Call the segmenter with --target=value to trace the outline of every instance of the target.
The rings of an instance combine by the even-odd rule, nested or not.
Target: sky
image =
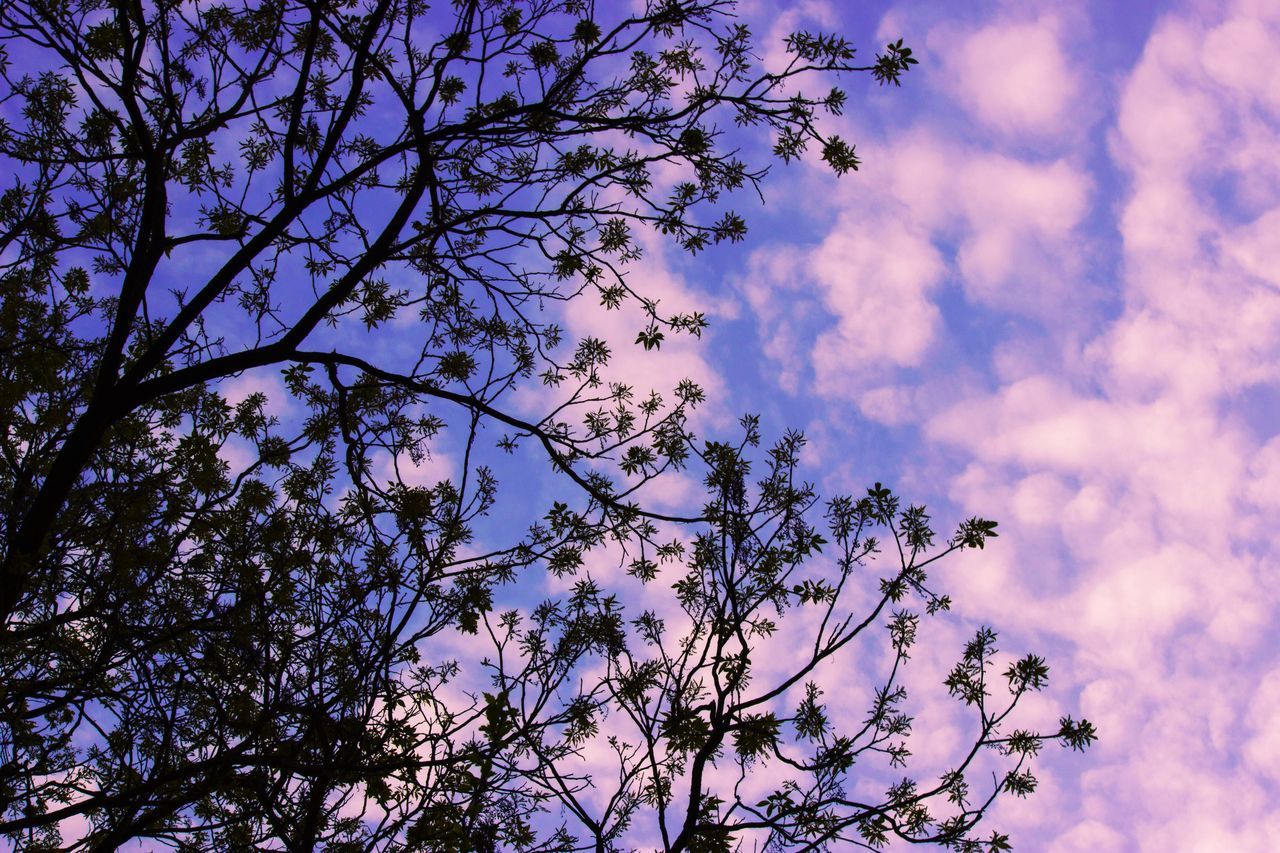
[[[753,3],[739,10],[767,46],[797,27],[840,29],[867,51],[902,35],[920,59],[898,90],[851,78],[850,109],[831,126],[859,146],[862,169],[837,181],[816,162],[776,169],[765,186],[766,205],[748,211],[748,243],[692,261],[657,250],[635,274],[711,310],[709,336],[670,355],[709,385],[720,414],[759,411],[767,429],[802,428],[811,440],[805,469],[825,493],[856,491],[878,479],[929,505],[944,527],[974,513],[999,520],[1001,537],[988,548],[951,559],[937,574],[957,603],[954,615],[930,624],[912,665],[916,679],[935,685],[921,712],[917,751],[925,762],[963,737],[939,682],[974,624],[996,625],[1004,648],[1038,652],[1051,661],[1051,689],[1027,714],[1051,726],[1059,711],[1094,721],[1102,739],[1087,755],[1051,748],[1037,766],[1041,789],[1028,800],[1003,802],[993,817],[1021,849],[1065,851],[1267,851],[1280,849],[1280,664],[1276,583],[1280,497],[1280,68],[1280,5],[1273,1],[1141,3],[859,3],[852,18],[840,2]]]
[[[767,436],[798,427],[810,438],[803,469],[823,494],[857,493],[877,480],[928,506],[944,531],[973,514],[999,520],[1000,539],[942,563],[936,579],[955,601],[954,612],[927,623],[910,666],[919,719],[912,747],[922,767],[954,754],[969,733],[940,682],[977,624],[1001,631],[1001,649],[1045,655],[1051,666],[1051,689],[1027,705],[1024,722],[1053,730],[1064,712],[1093,721],[1101,739],[1086,755],[1050,747],[1036,766],[1041,788],[1028,800],[1003,799],[991,818],[1024,851],[1270,851],[1280,849],[1280,596],[1273,581],[1280,552],[1280,132],[1280,4],[1273,0],[1226,2],[884,2],[743,0],[738,12],[757,34],[764,63],[779,61],[783,36],[801,28],[842,31],[871,59],[876,46],[902,36],[920,61],[895,89],[851,76],[848,112],[828,126],[857,145],[861,171],[836,179],[817,161],[776,167],[764,185],[764,206],[745,198],[748,240],[689,258],[655,240],[630,275],[665,308],[704,309],[713,325],[700,341],[671,340],[656,354],[618,345],[613,377],[627,381],[690,375],[710,392],[699,429],[728,433],[741,412],[759,412]],[[579,302],[566,309],[567,331],[631,341],[636,324]],[[658,507],[699,500],[697,484],[679,476],[663,478]],[[246,374],[232,396],[280,388],[276,378]],[[455,466],[445,447],[418,476],[431,483]]]

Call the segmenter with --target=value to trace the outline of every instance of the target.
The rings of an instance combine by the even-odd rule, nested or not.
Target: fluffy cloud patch
[[[1280,159],[1276,122],[1267,96],[1224,50],[1238,41],[1245,58],[1280,48],[1274,25],[1240,14],[1219,24],[1176,14],[1159,22],[1123,90],[1109,150],[1130,178],[1115,220],[1125,255],[1119,283],[1124,309],[1071,360],[1072,375],[1048,367],[1005,375],[996,390],[962,402],[927,422],[929,439],[964,451],[971,461],[952,486],[957,503],[979,501],[1009,524],[1008,552],[987,573],[1003,591],[1000,607],[1016,630],[1056,636],[1055,645],[1075,649],[1071,673],[1080,682],[1083,711],[1100,724],[1105,742],[1066,804],[1072,825],[1040,835],[1052,849],[1272,850],[1280,843],[1280,820],[1269,785],[1280,744],[1273,735],[1276,655],[1264,640],[1277,615],[1277,598],[1268,579],[1277,540],[1266,521],[1280,504],[1278,439],[1246,411],[1245,388],[1276,385],[1280,351],[1280,302],[1268,238],[1275,230],[1280,191],[1235,192],[1249,179],[1248,160],[1231,155],[1238,146]],[[1066,556],[1073,568],[1051,588],[1017,576]]]
[[[959,200],[968,233],[957,258],[967,291],[975,300],[991,304],[1022,305],[1034,313],[1037,301],[1043,301],[1045,292],[1061,291],[1062,285],[1049,277],[1078,268],[1078,254],[1070,251],[1070,239],[1086,212],[1090,189],[1088,179],[1063,160],[1043,165],[1015,161],[1004,157],[986,157],[975,160],[960,173],[954,197]]]
[[[1092,181],[1068,161],[1032,162],[970,150],[957,151],[936,132],[921,130],[868,156],[878,166],[866,175],[867,190],[838,217],[823,239],[809,248],[781,245],[758,250],[740,287],[757,321],[763,353],[778,369],[781,387],[792,394],[813,390],[821,399],[856,402],[864,415],[886,424],[902,424],[918,416],[915,389],[898,381],[883,381],[926,364],[937,344],[949,336],[938,302],[945,287],[958,285],[970,302],[1044,323],[1090,316],[1095,298],[1092,285],[1080,281],[1079,231],[1092,199]]]
[[[264,410],[267,416],[283,418],[293,412],[293,402],[278,372],[259,371],[246,372],[220,385],[220,391],[230,405],[236,406],[255,393],[263,394],[266,399]]]
[[[917,131],[873,151],[868,176],[885,202],[877,207],[900,211],[906,222],[928,229],[932,240],[956,244],[956,272],[967,297],[980,304],[1037,318],[1061,316],[1064,305],[1089,303],[1091,286],[1081,287],[1078,273],[1084,265],[1078,235],[1092,199],[1093,182],[1078,164],[1066,159],[1045,160],[1016,158],[956,142],[941,128]]]
[[[928,296],[943,278],[945,268],[940,255],[924,234],[901,221],[891,221],[878,228],[844,217],[808,260],[808,269],[820,288],[827,307],[837,319],[835,328],[822,333],[813,348],[812,359],[818,393],[826,397],[839,397],[847,389],[855,387],[855,380],[879,368],[916,366],[921,362],[940,325],[940,313]]]
[[[946,27],[930,34],[929,47],[942,59],[944,80],[972,115],[996,132],[1013,136],[1048,136],[1065,134],[1079,118],[1073,109],[1082,91],[1081,77],[1063,48],[1057,18],[1045,17],[1035,21],[997,21],[965,34]]]
[[[1050,14],[1033,19],[1020,4],[1004,3],[989,20],[937,22],[927,47],[943,71],[923,80],[964,108],[963,122],[946,104],[882,138],[846,126],[866,157],[856,190],[818,237],[761,249],[740,289],[758,322],[764,354],[781,368],[783,390],[858,409],[878,423],[920,429],[919,457],[903,462],[911,478],[947,494],[955,507],[1000,519],[1001,540],[944,568],[961,616],[1004,627],[1008,644],[1042,650],[1055,664],[1054,702],[1097,721],[1103,743],[1083,761],[1046,754],[1044,799],[999,807],[1033,850],[1280,850],[1274,722],[1280,663],[1273,645],[1280,604],[1273,578],[1280,546],[1280,429],[1274,405],[1280,386],[1280,77],[1269,58],[1280,52],[1280,6],[1257,0],[1230,6],[1191,4],[1155,19],[1131,69],[1100,65],[1124,51],[1081,53],[1078,32]],[[843,426],[832,416],[820,440],[836,468]],[[1112,9],[1096,4],[1080,10],[1101,40]]]

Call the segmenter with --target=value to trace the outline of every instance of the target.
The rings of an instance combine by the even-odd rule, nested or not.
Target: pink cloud
[[[1280,783],[1280,727],[1276,727],[1276,709],[1280,707],[1280,668],[1269,671],[1254,692],[1247,712],[1246,723],[1249,736],[1244,747],[1244,754],[1252,769],[1274,783]]]
[[[830,31],[839,28],[840,15],[829,0],[789,0],[773,8],[767,8],[768,4],[759,0],[748,0],[739,11],[746,18],[767,18],[769,22],[765,34],[758,43],[763,68],[770,73],[780,73],[794,57],[785,50],[785,38],[792,33],[804,29]]]
[[[1280,289],[1280,242],[1275,238],[1280,232],[1280,209],[1272,209],[1224,240],[1224,246],[1228,254],[1247,274]]]
[[[736,283],[758,325],[763,353],[776,368],[775,380],[779,388],[790,394],[800,394],[808,372],[808,353],[798,324],[811,321],[821,310],[818,302],[811,298],[812,288],[808,277],[805,253],[795,247],[784,245],[757,250],[749,257],[747,274]]]
[[[808,260],[808,269],[819,286],[828,309],[838,320],[835,328],[823,333],[815,343],[812,356],[817,389],[824,397],[839,396],[858,377],[883,366],[913,366],[919,364],[936,334],[941,316],[929,296],[946,272],[942,259],[925,234],[898,219],[884,223],[881,227],[844,217]]]
[[[266,396],[265,413],[269,416],[275,416],[283,419],[293,411],[292,400],[278,372],[250,371],[221,384],[219,391],[231,406],[237,406],[252,394],[261,393]]]
[[[1250,476],[1245,488],[1245,496],[1255,506],[1269,513],[1280,509],[1280,437],[1274,437],[1252,456],[1249,467]]]
[[[1274,45],[1277,37],[1276,28],[1280,20],[1274,16],[1274,5],[1268,10],[1264,2],[1240,16],[1231,18],[1212,28],[1203,38],[1199,59],[1212,81],[1237,97],[1256,99],[1257,103],[1271,112],[1273,117],[1280,114],[1280,68],[1274,61]],[[1270,21],[1260,16],[1269,13],[1273,16]]]
[[[975,302],[1036,317],[1060,314],[1065,303],[1081,304],[1081,290],[1077,275],[1084,259],[1079,251],[1078,233],[1091,201],[1093,182],[1080,166],[1066,159],[1046,161],[1020,159],[955,142],[942,127],[913,132],[869,154],[875,164],[869,175],[891,211],[898,208],[910,223],[927,228],[933,240],[947,239],[959,242],[956,262],[965,294]]]
[[[867,417],[879,423],[894,426],[906,424],[916,419],[916,404],[911,389],[898,386],[881,386],[864,391],[857,399],[859,410]]]
[[[816,169],[806,169],[785,200],[803,207],[817,193],[833,193],[845,206],[822,241],[811,248],[780,244],[759,250],[740,289],[757,319],[762,351],[779,372],[779,387],[790,393],[814,392],[821,399],[854,403],[865,417],[887,424],[902,426],[957,395],[954,373],[941,385],[926,377],[905,378],[902,371],[924,367],[951,335],[938,308],[938,296],[955,281],[970,302],[1036,319],[1055,336],[1074,337],[1091,322],[1098,296],[1096,286],[1081,280],[1089,260],[1079,234],[1093,203],[1094,183],[1078,155],[1053,159],[1016,157],[970,141],[934,118],[882,141],[843,118],[839,131],[860,141],[866,161],[852,193]],[[1036,95],[1038,105],[1010,113],[1002,138],[1035,135],[1060,113],[1079,123],[1079,72],[1066,70],[1059,19],[1048,17],[1033,23],[998,21],[975,32],[951,32],[952,42],[969,44],[968,62],[982,46],[1028,37],[1029,79],[1051,78],[1058,82]],[[886,16],[880,34],[906,26],[896,13]],[[1022,98],[1004,84],[990,97]],[[935,62],[955,53],[938,49]],[[1004,349],[1028,350],[1004,340]],[[978,65],[964,73],[977,80]],[[1054,342],[1050,358],[1062,358]]]
[[[408,453],[401,453],[394,457],[386,453],[379,454],[375,462],[378,480],[397,480],[407,486],[431,488],[442,481],[452,479],[457,486],[458,466],[452,457],[437,446],[432,446],[422,460],[415,462]]]
[[[659,349],[646,350],[636,342],[636,335],[649,322],[632,299],[617,310],[607,310],[588,294],[583,298],[572,301],[565,312],[566,327],[574,340],[587,336],[601,338],[609,344],[613,355],[603,375],[609,380],[632,385],[638,395],[645,395],[651,388],[669,399],[671,387],[659,387],[655,377],[662,377],[666,386],[683,378],[692,379],[706,390],[711,401],[724,400],[723,379],[708,359],[706,340],[668,332]],[[664,258],[664,252],[671,251],[670,244],[645,231],[638,235],[646,255],[630,269],[631,280],[640,283],[640,291],[644,298],[656,301],[663,316],[694,310],[708,311],[713,316],[722,316],[734,310],[730,302],[708,295],[695,294]]]
[[[1080,119],[1074,108],[1083,88],[1079,73],[1062,48],[1058,19],[1048,16],[1030,22],[998,20],[969,33],[957,32],[948,26],[931,32],[927,43],[944,64],[940,78],[972,114],[990,128],[1008,136],[1030,135],[1040,137],[1063,135]]]
[[[936,299],[949,280],[957,280],[970,301],[1044,320],[1088,315],[1095,288],[1078,280],[1084,259],[1078,248],[1080,226],[1091,204],[1092,180],[1068,160],[1033,162],[956,146],[936,130],[919,130],[872,151],[864,191],[852,199],[821,242],[811,248],[772,245],[754,254],[749,275],[738,285],[757,320],[764,353],[780,371],[780,387],[794,394],[802,390],[812,369],[812,389],[821,399],[855,401],[864,415],[885,424],[901,424],[918,418],[920,390],[883,381],[897,369],[920,367],[947,333]],[[949,242],[959,246],[952,260],[938,247]]]
[[[954,197],[960,201],[969,234],[961,248],[958,259],[967,292],[977,301],[1007,305],[1014,303],[1032,308],[1044,303],[1043,292],[1059,290],[1049,278],[1059,278],[1066,260],[1065,272],[1070,272],[1079,256],[1070,250],[1070,239],[1087,211],[1091,183],[1080,171],[1061,160],[1044,165],[1021,162],[1004,157],[990,156],[973,160],[962,169]]]
[[[1248,425],[1240,390],[1276,384],[1280,345],[1280,303],[1269,244],[1280,196],[1271,183],[1242,197],[1233,219],[1214,190],[1249,183],[1249,164],[1280,152],[1267,98],[1222,52],[1230,39],[1240,39],[1245,57],[1280,47],[1275,26],[1238,17],[1222,25],[1172,15],[1160,22],[1123,90],[1110,151],[1132,180],[1116,220],[1123,245],[1123,312],[1062,364],[1000,371],[997,390],[974,396],[927,421],[929,439],[963,451],[970,461],[951,481],[954,500],[1000,517],[1010,536],[966,575],[966,593],[1015,631],[1049,635],[1074,651],[1067,688],[1080,690],[1081,711],[1099,724],[1105,740],[1059,813],[1044,813],[1039,836],[1054,850],[1273,850],[1280,841],[1280,815],[1268,790],[1280,744],[1274,735],[1275,656],[1264,640],[1277,615],[1277,596],[1267,578],[1274,561],[1273,511],[1280,502],[1278,440]]]

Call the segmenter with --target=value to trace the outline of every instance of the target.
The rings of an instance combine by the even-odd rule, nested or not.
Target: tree
[[[722,205],[734,192],[758,187],[768,167],[738,160],[726,123],[772,135],[774,157],[787,162],[814,146],[838,174],[858,168],[853,146],[822,131],[819,116],[844,109],[843,90],[803,95],[800,82],[860,71],[893,85],[915,60],[899,41],[864,66],[838,35],[798,32],[788,38],[786,69],[760,70],[730,0],[653,0],[634,14],[582,0],[464,0],[436,9],[416,0],[244,0],[230,3],[28,0],[0,6],[0,154],[13,177],[0,198],[3,553],[0,563],[0,830],[19,848],[114,847],[131,838],[187,849],[611,850],[639,832],[669,850],[722,850],[753,836],[778,849],[844,840],[874,846],[891,837],[999,850],[1005,838],[972,835],[992,797],[1034,789],[1028,763],[1047,739],[1083,749],[1095,733],[1066,717],[1055,733],[1000,732],[1018,698],[1044,686],[1048,667],[1031,655],[1009,668],[1006,704],[987,697],[995,634],[981,631],[946,684],[981,718],[975,745],[938,784],[896,781],[876,803],[846,793],[853,764],[877,752],[902,765],[910,723],[897,680],[920,618],[897,605],[918,595],[929,613],[947,608],[924,571],[936,558],[994,537],[994,523],[972,518],[936,550],[927,514],[881,488],[824,504],[828,542],[813,517],[821,502],[794,474],[801,437],[784,437],[750,481],[759,425],[747,417],[741,443],[698,442],[687,422],[703,391],[682,381],[668,398],[609,382],[604,341],[563,342],[555,307],[574,298],[639,309],[638,348],[705,328],[700,313],[669,314],[626,275],[640,253],[634,228],[654,228],[690,252],[745,236],[745,221]],[[887,619],[895,663],[858,731],[843,731],[823,706],[815,668]],[[572,487],[515,535],[492,519],[500,482],[537,451]],[[654,513],[636,500],[642,484],[679,467],[701,472],[709,498],[696,518]],[[810,650],[782,680],[757,677],[759,651],[797,611],[820,614]],[[874,604],[857,617],[842,604],[877,547],[873,527],[897,547]],[[423,485],[400,470],[427,458],[449,434],[463,461],[456,475]],[[628,582],[671,591],[671,618],[624,609],[619,590]],[[966,771],[987,747],[1009,758],[993,789],[970,800]],[[288,393],[228,399],[229,380],[277,373]],[[571,580],[568,594],[536,605],[511,593],[547,575]],[[522,417],[510,394],[521,382],[543,386],[544,414]],[[771,766],[783,775],[763,799],[745,799],[747,769]],[[585,773],[582,755],[611,754],[615,775]],[[478,660],[451,658],[460,639],[489,646]],[[608,587],[595,578],[610,559],[631,576]],[[657,167],[685,176],[666,186]]]

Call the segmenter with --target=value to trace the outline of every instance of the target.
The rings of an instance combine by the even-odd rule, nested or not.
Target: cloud
[[[1280,23],[1280,16],[1276,16],[1274,7],[1267,9],[1265,4],[1259,4],[1250,10],[1239,4],[1243,13],[1222,22],[1208,31],[1201,43],[1200,62],[1212,81],[1237,98],[1250,100],[1267,110],[1273,118],[1280,115],[1280,67],[1273,62],[1277,27]]]
[[[928,126],[906,131],[891,142],[872,143],[865,174],[857,177],[859,193],[850,195],[824,237],[812,245],[776,244],[757,250],[739,287],[756,317],[763,354],[778,367],[781,388],[793,394],[811,391],[826,401],[855,401],[865,417],[892,425],[917,418],[916,385],[930,380],[905,373],[921,367],[953,335],[938,305],[950,287],[958,287],[968,303],[1033,320],[1040,334],[1073,336],[1091,324],[1100,300],[1097,286],[1083,276],[1089,259],[1079,237],[1093,200],[1094,182],[1078,163],[1068,159],[1020,159],[949,140],[944,128]]]
[[[1263,678],[1254,692],[1245,718],[1249,735],[1243,749],[1245,759],[1253,770],[1274,783],[1280,783],[1280,730],[1274,725],[1276,708],[1280,706],[1280,668],[1272,670]]]
[[[1062,47],[1059,20],[1051,15],[1032,21],[998,20],[967,33],[943,26],[929,33],[928,46],[942,61],[941,79],[969,112],[990,129],[1007,136],[1047,137],[1069,133],[1079,121],[1079,113],[1074,109],[1082,93],[1082,77]]]
[[[939,312],[929,297],[944,276],[945,265],[925,233],[901,220],[867,224],[843,216],[831,233],[808,258],[805,267],[814,280],[826,306],[836,320],[836,325],[819,336],[811,352],[817,392],[825,398],[837,397],[858,386],[860,379],[888,367],[909,367],[918,365],[935,337],[941,322]]]
[[[770,73],[781,73],[795,57],[785,50],[785,39],[794,32],[804,30],[817,30],[830,31],[838,29],[841,15],[829,0],[792,0],[779,4],[780,8],[768,8],[768,4],[759,0],[748,0],[741,12],[746,17],[768,18],[769,23],[764,36],[758,41],[758,48],[761,52],[761,66]]]
[[[237,406],[255,392],[265,395],[264,411],[268,417],[276,417],[283,420],[295,410],[291,397],[284,385],[278,369],[245,372],[222,383],[219,387],[220,392],[231,406]]]
[[[760,339],[762,353],[775,365],[774,381],[779,388],[790,394],[800,394],[808,374],[808,354],[804,341],[802,329],[823,313],[819,303],[811,297],[811,283],[806,273],[806,251],[787,245],[773,245],[754,251],[748,261],[747,274],[736,283],[761,331]]]
[[[933,242],[957,244],[956,269],[966,296],[974,302],[1036,318],[1060,317],[1065,303],[1092,302],[1091,287],[1078,281],[1084,260],[1077,235],[1092,203],[1093,181],[1078,163],[1066,158],[1049,159],[1014,157],[957,141],[943,125],[908,131],[892,141],[874,147],[869,156],[868,175],[883,203],[869,205],[873,216],[884,210],[897,210],[906,221],[927,229]]]
[[[1061,159],[1045,164],[1022,162],[998,155],[972,159],[958,174],[953,197],[959,200],[967,234],[957,256],[966,291],[975,301],[1035,313],[1047,294],[1064,295],[1062,279],[1078,268],[1079,254],[1070,250],[1070,241],[1088,209],[1090,181],[1076,168]]]
[[[415,461],[408,452],[403,452],[393,457],[388,453],[378,453],[375,464],[376,477],[379,481],[398,482],[409,487],[433,488],[442,481],[449,480],[458,486],[459,466],[452,456],[439,447],[439,442],[435,442],[429,447],[420,461]]]
[[[927,439],[961,451],[968,462],[952,483],[953,499],[999,516],[1009,532],[968,589],[1018,633],[1044,636],[1070,660],[1068,690],[1080,689],[1082,712],[1100,724],[1104,747],[1088,760],[1090,768],[1040,837],[1052,849],[1271,850],[1280,842],[1270,767],[1280,747],[1268,728],[1280,666],[1266,636],[1277,615],[1277,596],[1267,578],[1278,541],[1266,520],[1277,507],[1277,425],[1250,416],[1248,388],[1275,388],[1280,357],[1280,300],[1268,239],[1280,214],[1280,193],[1273,182],[1242,193],[1251,163],[1267,157],[1280,161],[1280,140],[1269,96],[1222,50],[1236,40],[1246,58],[1280,46],[1274,24],[1239,16],[1220,24],[1189,14],[1161,19],[1122,89],[1108,151],[1129,179],[1114,221],[1124,251],[1118,286],[1124,308],[1070,359],[1000,376],[1000,384],[927,420]]]
[[[955,148],[926,131],[869,156],[888,165],[868,178],[871,190],[844,209],[822,241],[810,247],[770,246],[757,252],[741,287],[758,320],[764,353],[779,365],[787,391],[800,391],[807,366],[814,372],[812,390],[825,399],[860,399],[865,412],[887,422],[900,422],[909,408],[902,388],[868,384],[900,368],[917,368],[947,331],[937,301],[946,284],[957,281],[970,301],[1037,318],[1060,317],[1066,303],[1092,305],[1091,288],[1068,275],[1081,266],[1072,245],[1088,204],[1091,183],[1074,167],[1062,161],[1039,165]],[[958,244],[957,254],[949,259],[939,247]],[[956,161],[950,168],[940,165],[950,157]]]

